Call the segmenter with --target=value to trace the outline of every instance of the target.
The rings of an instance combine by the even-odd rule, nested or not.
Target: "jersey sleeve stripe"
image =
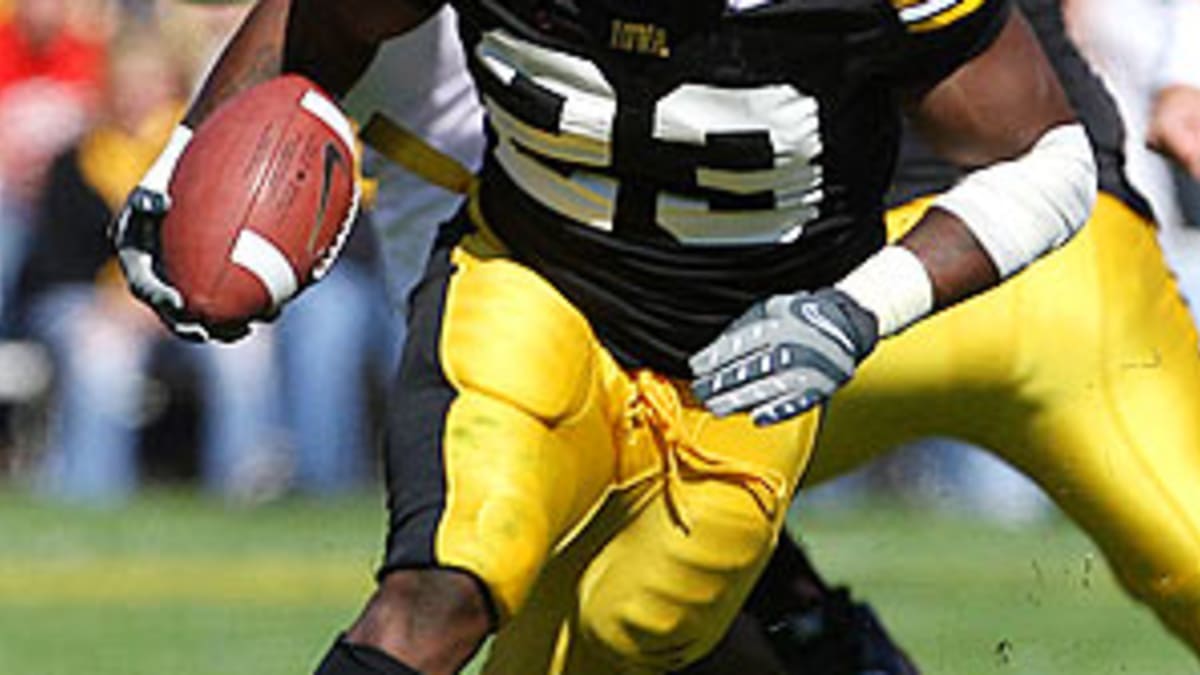
[[[899,8],[899,18],[910,32],[923,32],[935,30],[951,25],[974,12],[985,4],[986,0],[925,0]]]

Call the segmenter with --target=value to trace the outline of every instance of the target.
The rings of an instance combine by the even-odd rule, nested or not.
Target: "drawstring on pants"
[[[713,455],[706,452],[695,441],[694,432],[685,425],[682,404],[676,387],[664,377],[648,370],[637,371],[635,382],[636,394],[630,412],[629,424],[647,423],[662,461],[662,477],[667,508],[673,521],[686,532],[692,531],[683,489],[684,472],[701,479],[719,480],[737,485],[749,493],[768,520],[774,520],[786,498],[786,480],[776,471],[752,463]]]

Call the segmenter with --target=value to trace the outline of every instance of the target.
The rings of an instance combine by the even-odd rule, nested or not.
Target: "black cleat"
[[[852,602],[845,588],[833,589],[818,606],[785,614],[765,627],[765,633],[780,660],[784,662],[790,675],[919,675],[919,671],[900,647],[893,642],[869,605]]]

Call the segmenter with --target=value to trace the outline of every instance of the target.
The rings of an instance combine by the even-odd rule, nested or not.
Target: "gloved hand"
[[[167,327],[178,336],[191,341],[206,341],[212,338],[228,341],[235,340],[249,333],[249,327],[242,325],[213,327],[204,325],[187,313],[183,296],[163,275],[159,263],[159,232],[171,204],[167,188],[171,175],[191,136],[191,131],[181,125],[176,131],[160,156],[137,187],[130,194],[124,206],[111,225],[109,235],[132,294],[152,308]]]
[[[716,340],[693,356],[689,361],[696,378],[692,386],[693,391],[709,410],[719,416],[748,411],[756,425],[762,426],[777,423],[794,417],[825,401],[853,375],[857,366],[873,349],[878,340],[878,323],[874,315],[841,290],[826,288],[813,292],[777,295],[757,304],[727,328]]]

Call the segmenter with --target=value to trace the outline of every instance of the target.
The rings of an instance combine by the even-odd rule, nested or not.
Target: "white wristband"
[[[894,334],[930,313],[933,307],[933,286],[927,271],[915,254],[908,249],[897,245],[887,245],[868,258],[834,286],[874,314],[878,322],[878,331],[881,338]]]
[[[185,125],[180,124],[175,128],[162,151],[140,182],[140,186],[149,190],[166,194],[171,177],[179,160],[193,136],[193,131]]]

